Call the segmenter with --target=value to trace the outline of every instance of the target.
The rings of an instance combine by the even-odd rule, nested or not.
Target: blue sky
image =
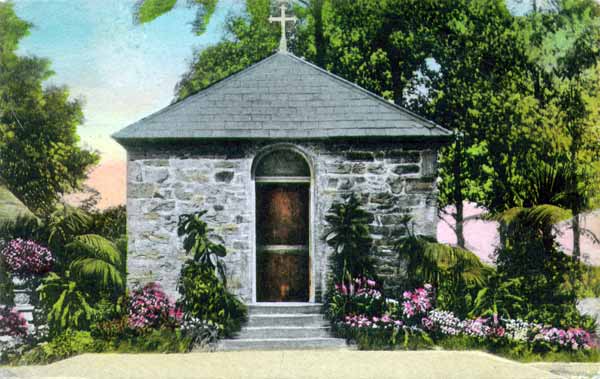
[[[192,33],[190,24],[194,18],[194,9],[187,8],[184,1],[172,12],[147,25],[133,25],[133,0],[14,0],[17,16],[34,24],[29,36],[21,41],[19,53],[36,55],[49,58],[56,75],[48,81],[52,84],[66,85],[70,88],[72,97],[83,98],[86,121],[79,130],[83,143],[101,151],[106,159],[124,159],[125,151],[110,138],[110,134],[146,115],[167,105],[173,100],[173,89],[180,76],[185,72],[194,50],[218,41],[223,33],[223,21],[229,13],[241,9],[242,0],[222,0],[206,33],[199,37]]]

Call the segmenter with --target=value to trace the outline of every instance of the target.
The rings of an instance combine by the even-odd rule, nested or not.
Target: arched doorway
[[[309,165],[302,155],[292,149],[280,148],[268,152],[257,159],[254,170],[256,201],[256,296],[257,302],[280,302],[291,301],[304,302],[309,300],[310,276],[310,255],[309,251],[311,175]]]

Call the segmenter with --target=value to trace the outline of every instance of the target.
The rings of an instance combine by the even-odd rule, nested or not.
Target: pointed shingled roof
[[[129,142],[152,140],[203,139],[309,139],[363,137],[385,137],[418,139],[423,138],[447,139],[452,133],[448,130],[382,98],[356,85],[289,53],[279,52],[179,102],[173,104],[125,128],[112,136],[124,146]]]

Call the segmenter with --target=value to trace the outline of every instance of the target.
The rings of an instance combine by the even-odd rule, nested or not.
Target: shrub
[[[351,314],[358,315],[368,315],[366,316],[380,315],[384,309],[384,298],[379,288],[378,283],[374,280],[363,277],[351,280],[347,283],[342,282],[335,285],[327,305],[327,315],[333,321],[338,321],[344,319],[344,316]]]
[[[87,328],[91,322],[96,312],[88,302],[86,298],[86,293],[82,291],[77,282],[71,280],[68,270],[63,277],[51,272],[43,281],[42,284],[37,288],[42,308],[46,315],[51,336],[56,336],[69,329],[79,330]]]
[[[458,318],[453,312],[432,308],[433,289],[430,285],[403,293],[403,302],[385,301],[384,313],[373,315],[347,313],[340,321],[334,322],[333,329],[339,336],[357,341],[359,348],[379,349],[392,348],[403,341],[405,348],[409,348],[409,339],[419,335],[420,341],[434,341],[442,346],[454,348],[470,348],[483,349],[504,354],[525,357],[535,354],[587,351],[593,349],[595,345],[589,332],[581,328],[573,328],[563,329],[520,320],[501,318],[496,315],[466,319]],[[577,360],[586,360],[594,354],[585,354]],[[337,291],[348,292],[338,286]]]
[[[210,322],[218,327],[220,336],[229,336],[240,328],[241,323],[245,320],[247,311],[244,304],[226,290],[226,283],[225,268],[220,258],[226,256],[226,250],[223,245],[212,242],[208,237],[210,230],[202,218],[206,211],[202,211],[192,214],[181,215],[178,224],[178,235],[183,237],[183,247],[191,257],[184,264],[181,270],[178,285],[178,290],[181,296],[177,303],[184,312],[185,321],[200,320]],[[219,272],[219,278],[215,275]]]
[[[395,280],[394,286],[387,286],[394,291],[393,296],[401,297],[403,288],[412,288],[423,285],[423,283],[431,283],[436,289],[436,295],[435,302],[444,309],[451,310],[461,316],[466,316],[477,293],[488,282],[488,278],[493,274],[494,269],[482,263],[474,253],[461,248],[439,243],[432,237],[414,234],[410,215],[405,215],[402,220],[408,235],[397,240],[393,249],[397,255],[398,272],[402,275],[403,279]]]
[[[155,352],[164,353],[183,353],[191,350],[191,346],[190,338],[184,337],[182,331],[178,329],[166,328],[160,328],[158,329],[146,329],[140,332],[136,335],[132,335],[125,338],[118,338],[101,341],[97,344],[106,352],[133,353]]]
[[[28,326],[27,322],[23,316],[14,308],[10,308],[6,306],[0,306],[0,337],[5,336],[16,338],[25,338],[28,334]]]
[[[240,329],[241,323],[245,320],[247,311],[246,306],[233,295],[228,292],[223,283],[216,277],[214,269],[205,266],[189,259],[182,268],[178,286],[181,296],[177,303],[184,313],[184,320],[198,319],[211,322],[218,326],[221,336],[230,336]]]
[[[79,354],[90,352],[95,352],[98,350],[90,333],[86,331],[78,331],[66,330],[65,332],[57,336],[47,343],[39,345],[30,350],[25,353],[18,359],[17,363],[22,364],[47,364]]]
[[[102,339],[107,340],[124,337],[128,335],[130,331],[129,320],[126,316],[122,317],[110,320],[102,321],[95,323],[91,326],[91,333],[94,338]]]
[[[175,308],[173,301],[166,295],[158,283],[147,283],[144,287],[136,289],[132,293],[128,303],[128,324],[131,329],[138,330],[152,328],[158,328],[162,326],[175,326],[181,321],[181,311]]]
[[[38,275],[43,275],[49,272],[52,268],[54,262],[54,258],[50,250],[30,240],[24,240],[19,238],[10,241],[0,252],[1,259],[8,271],[20,278],[27,278]]]
[[[205,350],[213,350],[219,338],[219,330],[218,326],[211,322],[198,319],[189,319],[191,320],[184,321],[181,327],[181,330],[184,337],[188,338],[190,342],[189,346],[190,350],[195,347]]]
[[[329,226],[324,238],[326,242],[333,250],[331,257],[331,273],[335,282],[339,283],[349,279],[366,276],[373,277],[375,273],[371,253],[373,240],[370,234],[369,225],[374,218],[370,213],[363,209],[356,195],[352,194],[345,202],[333,204],[325,218]]]

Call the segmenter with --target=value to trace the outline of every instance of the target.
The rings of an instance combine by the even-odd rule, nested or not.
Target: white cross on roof
[[[280,16],[276,17],[270,16],[269,19],[270,22],[281,22],[281,36],[279,48],[279,52],[287,52],[286,26],[286,22],[290,21],[294,22],[298,19],[294,16],[286,17],[287,0],[280,0]]]

